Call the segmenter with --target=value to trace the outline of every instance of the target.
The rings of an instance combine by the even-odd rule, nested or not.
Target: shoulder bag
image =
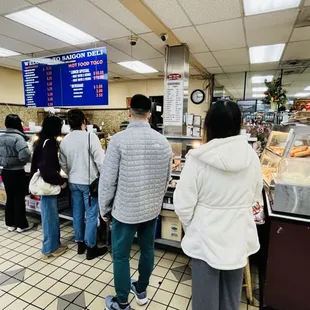
[[[38,168],[38,170],[32,177],[30,181],[29,188],[31,194],[38,196],[54,196],[58,195],[61,191],[61,187],[58,185],[53,185],[48,183],[44,181],[39,170]],[[49,139],[48,139],[44,141],[42,148],[43,149]]]
[[[88,173],[89,183],[89,203],[91,206],[91,198],[97,198],[98,196],[99,178],[98,176],[92,183],[90,178],[91,172],[91,156],[92,158],[91,151],[91,140],[90,142],[91,137],[89,136],[91,135],[89,132],[88,137],[88,143],[89,161]]]

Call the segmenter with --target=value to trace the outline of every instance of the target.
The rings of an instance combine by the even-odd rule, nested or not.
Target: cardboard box
[[[162,211],[161,214],[161,235],[162,239],[164,239],[176,241],[181,241],[182,239],[182,226],[177,216],[174,212],[170,211]]]

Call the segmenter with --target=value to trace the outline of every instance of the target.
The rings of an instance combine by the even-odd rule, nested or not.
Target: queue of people
[[[126,129],[112,136],[105,155],[96,134],[86,132],[87,119],[79,108],[68,111],[68,120],[71,130],[59,147],[56,138],[61,132],[62,121],[56,116],[49,116],[45,119],[33,154],[31,174],[39,170],[45,182],[65,188],[69,185],[72,201],[74,234],[78,247],[78,254],[82,255],[86,252],[87,259],[103,256],[108,250],[97,246],[96,237],[98,215],[107,223],[112,216],[112,248],[116,294],[105,298],[106,310],[131,309],[128,299],[130,292],[134,294],[137,302],[141,306],[148,303],[147,289],[154,266],[154,247],[157,218],[161,211],[162,203],[170,178],[172,159],[172,150],[166,138],[151,128],[149,122],[151,106],[150,100],[142,95],[136,95],[132,98],[130,111],[131,121]],[[259,198],[262,188],[262,176],[259,160],[253,149],[249,146],[245,137],[239,135],[241,124],[241,113],[237,104],[230,101],[221,101],[211,106],[205,119],[204,129],[207,136],[205,143],[198,149],[190,151],[174,195],[175,210],[183,225],[185,236],[182,242],[183,251],[192,259],[193,295],[193,310],[238,310],[240,301],[243,273],[248,257],[259,250],[259,243],[251,207]],[[18,174],[20,183],[26,185],[24,167],[31,157],[18,115],[8,115],[6,122],[6,133],[0,137],[0,165],[4,167],[2,175],[8,197],[5,213],[8,230],[22,232],[32,227],[26,220],[24,200],[26,193],[22,186],[18,188],[13,180]],[[43,241],[42,252],[44,258],[60,256],[68,249],[60,243],[60,233],[57,206],[57,196],[41,196]],[[141,250],[138,279],[131,279],[129,262],[131,246],[136,235]],[[90,194],[90,189],[99,179],[98,196]],[[61,168],[69,178],[64,180],[60,173]]]

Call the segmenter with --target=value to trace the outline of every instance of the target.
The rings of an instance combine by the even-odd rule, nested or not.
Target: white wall
[[[149,96],[159,96],[164,94],[164,81],[160,79],[151,79],[149,80],[135,80],[123,82],[113,82],[109,83],[109,106],[106,108],[126,108],[126,98],[131,97],[136,94],[139,93]],[[22,75],[20,71],[0,67],[0,103],[24,104],[24,97]],[[189,97],[189,113],[199,114],[204,118],[205,111],[209,108],[206,102],[202,104],[198,105],[193,104]],[[190,79],[189,84],[189,96],[194,89],[203,88],[204,81]],[[207,95],[205,100],[208,100]]]

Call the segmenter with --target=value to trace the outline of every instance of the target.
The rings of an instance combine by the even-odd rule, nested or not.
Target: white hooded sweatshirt
[[[182,242],[183,251],[189,256],[207,262],[211,267],[221,270],[232,270],[244,267],[247,263],[247,257],[257,252],[260,246],[252,211],[252,206],[261,199],[263,181],[260,163],[257,155],[244,136],[235,136],[223,139],[215,139],[195,150],[190,151],[187,157],[185,166],[182,172],[181,177],[174,194],[174,201],[175,211],[179,217],[185,229],[185,236]]]

